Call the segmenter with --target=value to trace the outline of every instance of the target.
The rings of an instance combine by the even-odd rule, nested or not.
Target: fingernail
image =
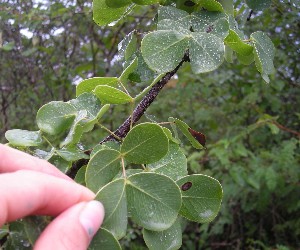
[[[92,238],[95,234],[101,225],[103,221],[104,215],[104,208],[102,204],[98,201],[93,200],[93,201],[88,202],[80,213],[79,218],[79,220],[81,224],[87,233],[90,238]]]

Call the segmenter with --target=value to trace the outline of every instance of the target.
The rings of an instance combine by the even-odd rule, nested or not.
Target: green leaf
[[[131,32],[125,36],[125,37],[118,45],[119,59],[124,61],[126,62],[136,53],[137,49],[137,42],[136,31],[133,31]]]
[[[133,0],[131,1],[139,5],[148,5],[152,4],[159,3],[159,0]]]
[[[182,198],[182,205],[180,210],[180,214],[189,220],[201,223],[206,223],[212,221],[216,216],[220,208],[221,203],[223,194],[222,188],[220,184],[217,180],[205,175],[192,175],[184,177],[176,182],[180,188],[181,186]]]
[[[33,246],[36,241],[44,229],[45,229],[49,222],[48,221],[46,217],[38,216],[30,216],[22,219],[22,223],[24,224],[24,229],[30,243]]]
[[[122,7],[116,8],[112,8],[108,6],[106,2],[108,0],[93,0],[93,20],[100,26],[108,25],[109,24],[122,18],[128,14],[131,10],[134,7],[130,5],[130,3],[127,4]]]
[[[139,164],[145,164],[152,163],[159,160],[167,154],[169,142],[167,137],[163,130],[159,125],[152,123],[144,123],[136,126],[132,128],[125,138],[121,147],[121,152],[122,154],[128,162]]]
[[[76,90],[76,96],[78,96],[86,92],[91,92],[98,86],[102,85],[117,86],[118,82],[118,78],[116,77],[93,77],[95,78],[90,78],[82,81],[77,85]]]
[[[79,142],[84,131],[85,120],[87,119],[87,112],[86,110],[82,110],[78,112],[76,117],[73,123],[67,136],[60,144],[60,148],[77,144]]]
[[[158,20],[157,29],[160,30],[169,30],[180,31],[185,32],[190,29],[191,24],[190,15],[185,11],[179,9],[172,6],[163,6],[158,9]]]
[[[268,75],[273,73],[275,69],[274,68],[273,61],[275,53],[275,49],[273,44],[270,38],[264,33],[260,31],[251,34],[250,38],[253,40],[255,62],[257,69],[261,74],[264,80],[269,83],[269,79]]]
[[[118,8],[123,7],[131,3],[131,0],[106,0],[105,2],[108,7],[113,8]]]
[[[134,72],[138,66],[138,59],[137,56],[123,72],[119,78],[119,79],[123,84],[127,84],[127,82],[129,78],[130,74]]]
[[[80,120],[80,124],[83,128],[83,132],[87,132],[91,131],[94,127],[94,126],[98,121],[109,109],[110,105],[108,104],[105,105],[101,107],[99,99],[93,94],[91,93],[83,93],[75,99],[71,100],[70,103],[71,104],[77,109],[79,113],[82,112],[87,112],[86,116],[85,118]]]
[[[243,56],[247,56],[251,55],[253,51],[253,47],[250,45],[242,41],[238,34],[233,30],[229,30],[229,35],[225,38],[224,43],[233,50],[235,51],[239,54]]]
[[[174,142],[172,143],[180,144],[180,140],[177,138],[173,137],[172,133],[168,128],[164,127],[163,128],[163,129],[169,140],[170,141]],[[176,129],[176,126],[175,127]]]
[[[7,139],[11,145],[18,146],[30,147],[31,146],[40,146],[43,142],[42,136],[40,131],[31,131],[16,129],[12,129],[14,130],[10,130],[6,131],[5,136],[6,140]]]
[[[99,151],[94,155],[91,158],[87,166],[86,175],[86,183],[88,188],[95,192],[96,192],[102,187],[111,181],[118,173],[120,169],[120,152],[112,149],[104,149]]]
[[[175,124],[180,130],[187,138],[190,142],[193,147],[197,149],[203,149],[203,147],[191,134],[188,129],[190,128],[186,123],[176,118],[174,118],[170,117],[169,120],[170,122],[174,122]]]
[[[100,229],[93,238],[93,239],[90,244],[88,249],[91,250],[100,250],[98,249],[105,250],[121,250],[121,247],[119,243],[112,233],[107,230],[103,228],[100,228]]]
[[[217,11],[222,12],[224,11],[222,5],[218,2],[214,0],[196,0],[195,2],[199,4],[199,6],[209,11]]]
[[[65,148],[57,150],[56,151],[57,154],[67,161],[71,161],[72,162],[81,159],[89,159],[89,156],[80,150],[76,148],[72,147],[70,148]]]
[[[187,169],[187,160],[184,154],[178,145],[170,142],[169,146],[169,150],[166,156],[165,156],[157,162],[147,165],[147,168],[149,168],[151,172],[155,172],[156,173],[165,175],[176,181],[177,180],[188,174]]]
[[[175,31],[169,30],[161,30],[159,31],[153,32],[146,35],[142,41],[141,48],[142,54],[146,62],[151,69],[159,73],[163,73],[168,72],[174,69],[180,62],[183,58],[184,54],[188,47],[188,42],[189,38],[187,36]]]
[[[222,39],[214,35],[207,33],[193,33],[192,40],[191,38],[189,47],[190,57],[190,61],[193,72],[197,74],[209,72],[214,70],[218,68],[222,63],[224,59],[224,45]]]
[[[105,210],[105,218],[102,227],[108,230],[118,239],[122,238],[126,235],[127,223],[127,203],[125,193],[125,179],[117,179],[104,186],[102,189],[101,188],[94,199],[101,201],[104,206]]]
[[[176,250],[180,248],[182,244],[182,231],[180,221],[178,218],[175,223],[169,228],[163,231],[152,231],[145,229],[143,229],[143,237],[147,246],[150,250],[165,249],[172,250]]]
[[[224,13],[216,12],[211,12],[202,11],[194,13],[191,16],[192,23],[192,27],[194,32],[204,32],[212,34],[217,36],[223,39],[228,35],[229,29],[228,17]]]
[[[152,83],[155,78],[156,74],[153,70],[149,68],[149,67],[145,61],[141,53],[139,51],[137,58],[138,56],[138,65],[136,71],[129,75],[130,80],[136,82],[142,82],[146,84],[148,84]]]
[[[52,135],[56,135],[66,130],[70,127],[74,120],[76,116],[77,112],[75,108],[70,104],[59,101],[53,101],[43,106],[38,110],[36,119],[38,127],[44,132],[49,134]]]
[[[230,47],[226,46],[225,47],[225,53],[224,57],[225,55],[225,60],[230,63],[233,63],[233,51]]]
[[[97,115],[101,107],[101,104],[99,100],[94,94],[90,93],[84,93],[80,95],[75,99],[73,99],[69,101],[70,104],[75,107],[76,110],[79,111],[86,110],[87,112],[86,120],[94,120]]]
[[[246,0],[246,2],[249,7],[250,8],[255,11],[259,11],[269,7],[272,2],[272,0]]]
[[[234,15],[234,5],[233,0],[218,0],[222,6],[225,12],[230,15]]]
[[[133,102],[134,99],[130,96],[122,91],[113,87],[107,86],[108,85],[103,85],[95,88],[94,92],[97,97],[104,103],[117,104],[123,104]]]
[[[248,65],[249,65],[254,62],[254,55],[253,53],[247,56],[244,56],[238,53],[236,54],[237,58],[241,64]]]
[[[66,173],[68,169],[72,166],[72,163],[68,161],[67,161],[58,155],[53,155],[50,160],[48,161],[52,164],[58,168],[58,169],[64,173]]]
[[[128,203],[128,209],[134,221],[148,230],[159,231],[165,230],[172,226],[176,219],[181,205],[181,196],[179,188],[173,180],[165,176],[153,173],[141,173],[130,176],[127,180],[126,185],[126,195]]]
[[[82,167],[81,167],[77,173],[74,179],[75,182],[84,186],[86,186],[85,179],[85,174],[87,166],[86,165]]]

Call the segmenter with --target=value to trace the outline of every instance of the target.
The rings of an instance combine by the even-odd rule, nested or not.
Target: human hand
[[[5,223],[16,220],[29,215],[46,215],[57,216],[46,228],[35,243],[34,250],[40,250],[54,249],[65,250],[71,249],[76,250],[87,249],[92,238],[102,223],[104,216],[104,209],[101,203],[97,201],[92,201],[95,196],[93,192],[75,182],[52,165],[46,161],[39,159],[17,150],[0,144],[0,227]]]

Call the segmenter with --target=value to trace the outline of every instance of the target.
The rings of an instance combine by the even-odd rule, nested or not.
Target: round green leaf
[[[209,222],[213,220],[216,216],[220,208],[221,203],[223,194],[222,188],[220,184],[217,180],[207,176],[198,174],[200,175],[192,175],[184,177],[176,182],[181,189],[182,195],[182,205],[180,210],[180,214],[188,219],[192,221],[203,223]]]
[[[118,78],[114,77],[93,77],[95,78],[90,78],[82,81],[77,85],[76,90],[76,96],[78,96],[86,92],[91,92],[98,86],[103,85],[116,86],[118,82]]]
[[[269,82],[269,78],[268,75],[274,72],[274,68],[273,61],[275,53],[275,49],[273,44],[270,38],[264,33],[260,31],[251,34],[250,38],[253,40],[254,52],[255,62],[257,69],[261,74],[263,78],[266,82]]]
[[[94,92],[97,97],[104,103],[115,104],[123,104],[133,102],[133,98],[127,94],[120,90],[113,87],[108,86],[106,85],[102,85],[104,86],[99,86],[95,88]]]
[[[147,246],[148,246],[149,250],[165,249],[172,250],[176,250],[180,248],[182,244],[182,231],[180,221],[178,218],[175,223],[169,228],[163,231],[152,231],[145,229],[143,229],[143,237]]]
[[[170,142],[169,146],[169,150],[166,156],[163,157],[163,158],[156,162],[148,165],[147,166],[150,170],[151,171],[159,174],[163,174],[167,176],[176,181],[177,180],[188,174],[187,169],[187,160],[184,154],[178,145]]]
[[[130,3],[122,7],[118,8],[112,8],[108,6],[106,2],[108,0],[94,0],[93,3],[93,18],[96,23],[101,26],[110,24],[111,23],[120,19],[130,12],[131,8]]]
[[[222,63],[224,59],[224,47],[223,40],[215,35],[202,32],[204,33],[193,33],[192,39],[190,40],[190,44],[189,48],[191,65],[193,72],[197,74],[199,73],[203,73],[212,71],[218,68]]]
[[[189,30],[191,25],[190,20],[190,16],[187,12],[172,6],[163,6],[158,9],[158,20],[157,29],[160,30],[174,30],[180,32],[180,31]]]
[[[208,33],[213,34],[223,39],[228,35],[229,29],[229,25],[227,16],[223,13],[217,12],[212,12],[203,11],[199,12],[193,13],[191,18],[192,22],[192,27],[194,32],[204,32]]]
[[[102,187],[108,183],[118,174],[120,167],[120,154],[118,151],[111,149],[104,149],[97,152],[90,160],[87,167],[86,174],[86,183],[88,188],[95,192],[96,192]]]
[[[180,191],[175,182],[166,176],[153,173],[141,173],[130,176],[127,180],[126,185],[126,195],[128,203],[128,210],[134,221],[148,230],[159,231],[165,230],[172,226],[176,219],[181,205],[181,196]]]
[[[9,142],[11,145],[18,146],[23,146],[27,147],[34,146],[38,146],[42,144],[43,142],[40,131],[31,131],[16,129],[12,129],[14,130],[10,130],[6,131],[5,136],[5,137]]]
[[[99,100],[94,94],[90,93],[84,93],[80,95],[75,99],[70,100],[69,103],[74,106],[77,111],[85,110],[87,111],[87,115],[86,119],[89,120],[93,120],[97,115],[100,110],[101,106],[101,104]]]
[[[155,70],[159,73],[163,73],[168,72],[174,69],[179,64],[183,57],[185,52],[188,47],[188,43],[189,37],[176,31],[168,30],[158,30],[160,31],[153,32],[146,35],[143,40],[141,46],[141,50],[145,61],[151,69]]]
[[[100,250],[98,249],[105,250],[121,250],[121,247],[119,243],[116,238],[115,238],[111,232],[103,228],[100,228],[100,229],[93,238],[93,239],[90,244],[88,249],[91,250]]]
[[[53,101],[41,107],[37,113],[36,121],[38,126],[42,131],[51,135],[55,135],[60,133],[68,129],[71,125],[74,120],[77,113],[76,109],[70,104],[59,101]]]
[[[104,206],[105,210],[105,218],[101,228],[105,228],[108,230],[118,239],[119,239],[125,236],[127,227],[127,203],[125,193],[125,179],[117,179],[104,186],[97,194],[95,199],[101,201]]]
[[[168,150],[168,139],[162,128],[158,125],[153,123],[144,123],[136,126],[132,128],[125,138],[121,147],[121,152],[122,154],[128,162],[139,164],[145,164],[152,163],[159,160],[167,154]]]

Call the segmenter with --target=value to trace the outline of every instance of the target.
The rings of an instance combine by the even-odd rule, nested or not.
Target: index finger
[[[30,215],[50,215],[54,216],[59,214],[68,208],[82,201],[88,201],[93,199],[95,195],[92,191],[74,182],[67,181],[63,179],[34,171],[22,170],[13,173],[0,174],[0,228],[3,223],[8,222]]]
[[[30,170],[40,172],[51,175],[68,180],[73,180],[67,176],[54,166],[48,162],[15,149],[14,149],[0,143],[0,173],[4,173],[13,172],[20,170]]]

